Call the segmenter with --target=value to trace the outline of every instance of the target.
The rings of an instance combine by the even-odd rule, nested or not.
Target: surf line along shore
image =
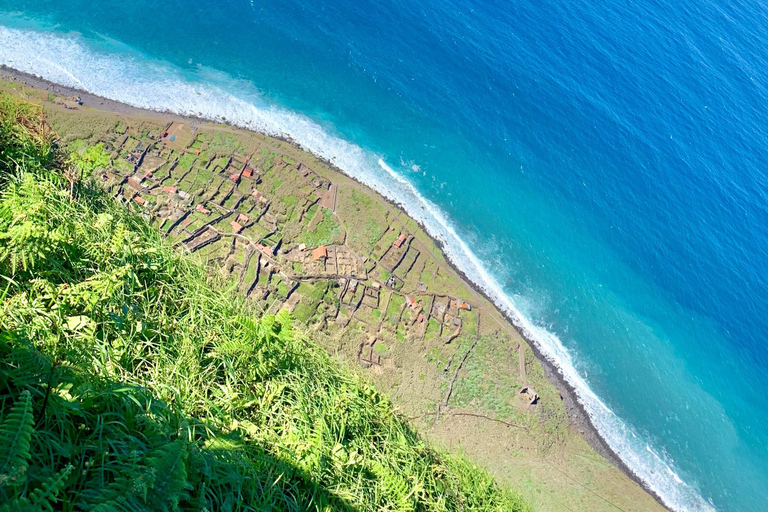
[[[446,255],[446,269],[451,272],[470,289],[478,301],[483,303],[486,314],[503,329],[523,339],[531,349],[540,363],[548,380],[558,391],[564,403],[572,428],[580,434],[595,451],[615,465],[626,475],[639,484],[663,506],[662,500],[639,476],[634,473],[610,447],[593,424],[587,412],[577,398],[576,391],[568,382],[554,363],[544,356],[534,340],[528,339],[525,332],[517,326],[516,320],[494,305],[492,298],[479,286],[475,283]],[[60,96],[78,96],[87,108],[118,114],[147,116],[164,121],[176,120],[199,123],[212,123],[228,124],[225,119],[212,120],[187,116],[182,116],[172,112],[160,112],[136,107],[76,89],[64,86],[3,66],[0,70],[0,77]],[[376,192],[327,160],[315,156],[315,160],[320,160],[332,171],[340,174],[352,180],[367,194],[383,204],[396,215],[409,215],[402,206]],[[432,247],[414,237],[414,243],[419,244],[421,250],[432,253],[436,249],[442,253],[442,243],[432,237]],[[289,138],[260,134],[292,144],[297,150],[308,151]],[[427,227],[419,223],[423,232],[428,235]],[[232,126],[233,130],[237,131],[246,129]]]

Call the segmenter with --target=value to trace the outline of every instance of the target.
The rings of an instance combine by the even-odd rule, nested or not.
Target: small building
[[[237,216],[236,221],[241,224],[245,224],[248,223],[249,219],[250,218],[246,215],[241,213]]]
[[[301,243],[299,244],[298,245],[298,250],[302,252],[306,250],[307,247],[305,243]]]
[[[372,287],[376,290],[380,290],[381,286],[381,284],[377,281],[373,281],[372,283]]]
[[[146,204],[146,200],[142,197],[137,195],[133,198],[135,202],[143,206]]]
[[[189,193],[180,190],[177,192],[179,196],[180,197],[185,200],[189,199],[190,197]]]
[[[240,174],[238,173],[234,173],[230,175],[230,179],[234,182],[237,183],[240,179]]]
[[[358,280],[356,279],[351,279],[349,288],[352,293],[355,293],[358,284]]]
[[[197,206],[196,204],[195,210],[200,213],[205,215],[209,215],[210,213],[211,212],[202,205],[203,204],[198,204]]]
[[[272,248],[261,244],[259,243],[255,243],[257,244],[254,244],[258,250],[259,250],[263,253],[268,256],[273,256],[275,253],[275,249]]]
[[[422,314],[419,314],[417,318],[417,320],[420,324],[421,323],[424,321],[424,318]]]
[[[176,193],[177,189],[176,187],[172,187],[167,186],[163,187],[163,192],[168,193]]]
[[[520,395],[525,398],[529,405],[533,405],[537,404],[540,397],[531,386],[524,386],[520,391]]]
[[[317,261],[318,260],[327,258],[327,251],[326,246],[322,245],[313,250],[312,254],[313,260]]]
[[[461,301],[459,304],[459,309],[462,310],[471,311],[471,306],[467,302]]]
[[[231,221],[230,223],[235,233],[239,233],[242,231],[243,227],[239,223],[235,221]]]
[[[252,177],[253,173],[252,169],[251,169],[247,167],[243,170],[242,175],[243,177],[250,178]]]
[[[453,325],[457,327],[461,327],[462,323],[461,319],[458,317],[454,317],[453,321]]]
[[[402,247],[403,244],[406,240],[406,235],[404,234],[400,234],[398,238],[395,241],[393,245],[398,248]]]

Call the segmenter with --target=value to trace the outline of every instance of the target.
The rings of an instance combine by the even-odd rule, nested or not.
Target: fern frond
[[[179,501],[187,497],[188,493],[186,462],[188,454],[187,443],[180,438],[172,443],[155,451],[147,460],[147,466],[154,472],[155,478],[154,486],[148,496],[147,502],[151,509],[164,511],[177,510]]]
[[[65,487],[67,479],[74,468],[72,465],[68,465],[56,474],[45,480],[40,487],[36,489],[30,494],[29,499],[31,505],[38,508],[38,510],[53,510],[51,503],[63,489]]]
[[[9,485],[19,478],[19,474],[24,472],[30,456],[30,444],[32,435],[34,431],[33,424],[32,399],[29,391],[25,390],[13,406],[11,410],[0,425],[0,476],[17,475],[5,481],[5,485]]]

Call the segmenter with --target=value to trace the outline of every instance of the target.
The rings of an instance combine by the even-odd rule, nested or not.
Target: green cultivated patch
[[[314,229],[310,231],[304,231],[299,239],[310,247],[316,247],[322,245],[328,245],[332,243],[340,241],[341,227],[329,210],[322,208],[322,219],[314,225]]]

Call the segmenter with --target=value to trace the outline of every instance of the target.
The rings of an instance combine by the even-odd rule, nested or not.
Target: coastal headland
[[[208,121],[141,109],[57,85],[4,67],[0,87],[43,105],[62,143],[75,150],[101,143],[111,157],[110,165],[99,174],[100,182],[119,200],[148,218],[178,250],[192,253],[269,314],[288,309],[298,325],[331,354],[371,380],[397,404],[402,415],[435,444],[459,451],[491,472],[502,485],[511,485],[539,510],[665,510],[602,439],[557,368],[445,257],[438,242],[395,204],[289,141]]]

